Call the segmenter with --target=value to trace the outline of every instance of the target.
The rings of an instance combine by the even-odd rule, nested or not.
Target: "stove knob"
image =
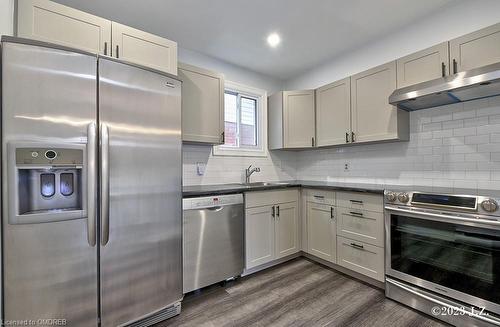
[[[394,202],[397,198],[396,193],[392,192],[387,192],[386,195],[386,200],[390,202]]]
[[[398,200],[403,203],[407,203],[409,201],[409,197],[408,193],[404,192],[398,194]]]
[[[495,200],[491,199],[485,199],[481,204],[482,207],[485,211],[490,212],[495,212],[498,208],[498,204]]]

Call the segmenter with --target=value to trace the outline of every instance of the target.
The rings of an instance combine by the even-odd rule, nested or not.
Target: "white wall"
[[[424,20],[420,21],[382,39],[375,40],[361,48],[346,53],[295,78],[290,79],[285,82],[285,88],[289,90],[315,88],[343,78],[431,46],[500,22],[500,0],[467,0],[465,1],[456,1],[456,5],[445,10],[438,11]]]
[[[13,22],[14,4],[14,0],[0,0],[0,35],[13,35]]]

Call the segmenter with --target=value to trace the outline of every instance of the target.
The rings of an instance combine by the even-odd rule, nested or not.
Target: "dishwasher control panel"
[[[183,210],[187,210],[207,208],[213,207],[224,206],[235,204],[243,204],[243,194],[232,194],[230,195],[218,195],[202,197],[188,198],[183,199]]]

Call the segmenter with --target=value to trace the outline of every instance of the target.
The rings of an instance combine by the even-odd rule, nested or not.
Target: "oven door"
[[[480,308],[500,314],[500,223],[496,220],[483,219],[465,215],[458,217],[437,212],[430,212],[386,206],[385,224],[386,232],[386,275],[441,294]]]

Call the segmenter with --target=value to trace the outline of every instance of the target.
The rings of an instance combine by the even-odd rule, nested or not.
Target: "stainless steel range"
[[[457,326],[485,326],[500,325],[500,212],[499,207],[500,199],[481,196],[441,194],[417,192],[401,192],[385,191],[386,266],[386,296]]]

